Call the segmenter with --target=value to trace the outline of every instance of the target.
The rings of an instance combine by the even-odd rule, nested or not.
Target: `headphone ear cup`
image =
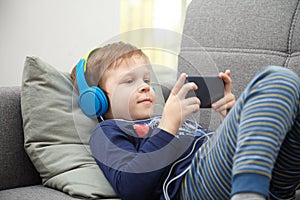
[[[88,88],[82,92],[81,93],[78,99],[78,103],[82,110],[88,117],[93,118],[97,118],[101,116],[107,112],[108,108],[108,100],[103,90],[95,86],[93,86]]]
[[[92,87],[95,88],[96,98],[97,96],[98,101],[99,109],[97,113],[97,117],[99,117],[103,115],[107,112],[109,106],[109,102],[107,97],[105,93],[101,88],[94,86]]]

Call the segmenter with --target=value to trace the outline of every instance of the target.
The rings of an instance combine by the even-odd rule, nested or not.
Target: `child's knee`
[[[296,73],[289,69],[277,66],[267,66],[269,67],[265,67],[254,79],[254,83],[250,85],[253,87],[250,87],[252,91],[259,91],[263,93],[261,94],[267,94],[268,97],[273,98],[272,95],[284,97],[284,99],[289,99],[289,101],[293,107],[299,104],[300,94],[300,79],[298,75]]]
[[[291,70],[290,69],[278,66],[268,66],[266,67],[265,67],[263,71],[264,71],[265,74],[274,74],[274,76],[285,77],[289,78],[295,81],[297,82],[295,83],[300,83],[300,79],[298,75],[294,72]]]
[[[274,84],[286,83],[293,87],[296,91],[294,92],[299,93],[300,87],[300,79],[298,75],[290,69],[278,66],[267,66],[263,71],[264,74],[272,79]]]

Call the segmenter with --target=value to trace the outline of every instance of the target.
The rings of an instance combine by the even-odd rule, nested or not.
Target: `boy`
[[[119,42],[95,50],[83,60],[87,65],[87,71],[85,75],[89,85],[101,87],[108,99],[108,109],[100,117],[105,119],[94,129],[90,142],[91,149],[97,163],[113,187],[122,199],[239,199],[292,198],[298,183],[300,174],[299,97],[300,80],[295,74],[285,69],[277,67],[269,67],[256,76],[236,103],[234,96],[231,92],[230,70],[219,74],[225,83],[224,98],[215,103],[212,107],[226,118],[215,134],[187,121],[189,115],[198,111],[201,102],[195,97],[185,98],[188,91],[198,89],[194,83],[185,83],[186,74],[182,74],[174,86],[164,108],[162,116],[153,116],[156,97],[150,83],[149,61],[144,53],[132,45]],[[72,75],[74,81],[77,75],[74,68]],[[227,109],[232,109],[227,117]]]

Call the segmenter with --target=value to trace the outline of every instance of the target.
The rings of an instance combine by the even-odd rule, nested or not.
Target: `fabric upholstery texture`
[[[32,164],[24,149],[24,139],[22,123],[20,100],[20,87],[0,87],[0,108],[1,112],[0,117],[0,164],[0,190],[2,190],[16,187],[20,187],[33,184],[40,184],[41,182],[39,175]]]
[[[231,70],[233,85],[232,89],[234,94],[238,97],[256,73],[263,67],[273,65],[290,68],[300,75],[300,0],[283,1],[279,0],[244,1],[234,0],[229,1],[217,0],[193,0],[188,7],[184,26],[179,60],[178,71],[190,74],[215,75],[219,72],[227,69]],[[220,121],[217,113],[207,109],[200,112],[200,122],[205,126],[214,129],[219,125]]]
[[[81,198],[77,198],[71,197],[71,196],[54,189],[42,186],[43,185],[34,185],[36,186],[32,186],[17,188],[5,190],[0,191],[0,199],[3,200],[25,200],[23,199],[30,200],[74,200],[83,199]],[[107,200],[121,200],[118,198],[104,198]]]
[[[37,199],[50,200],[56,199],[63,200],[72,200],[77,199],[70,196],[57,190],[45,187],[41,185],[34,185],[36,186],[32,186],[17,188],[6,190],[0,191],[0,199],[3,200],[9,200],[34,199],[39,200]]]
[[[73,84],[69,74],[60,72],[50,65],[36,57],[27,57],[24,66],[21,96],[21,104],[24,127],[25,148],[35,167],[40,174],[44,185],[64,192],[74,196],[89,198],[112,197],[116,195],[112,188],[95,162],[90,152],[88,143],[91,131],[98,122],[85,116],[77,105],[77,91],[73,89]]]

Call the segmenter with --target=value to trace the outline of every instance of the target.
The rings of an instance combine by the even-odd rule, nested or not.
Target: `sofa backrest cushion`
[[[20,102],[20,87],[0,87],[0,136],[1,140],[0,145],[0,190],[31,185],[42,183],[39,175],[30,160],[25,151],[24,146],[24,140],[22,122]]]
[[[233,0],[226,1],[222,0],[193,0],[188,7],[184,26],[179,60],[178,71],[190,74],[215,75],[220,71],[227,69],[231,70],[233,82],[233,93],[238,97],[255,74],[263,67],[271,65],[275,65],[290,68],[300,75],[300,4],[298,0],[292,0],[288,1],[276,0],[245,1]],[[220,120],[216,120],[217,114],[211,111],[203,110],[200,116],[200,120],[206,126],[214,128],[219,124]]]

